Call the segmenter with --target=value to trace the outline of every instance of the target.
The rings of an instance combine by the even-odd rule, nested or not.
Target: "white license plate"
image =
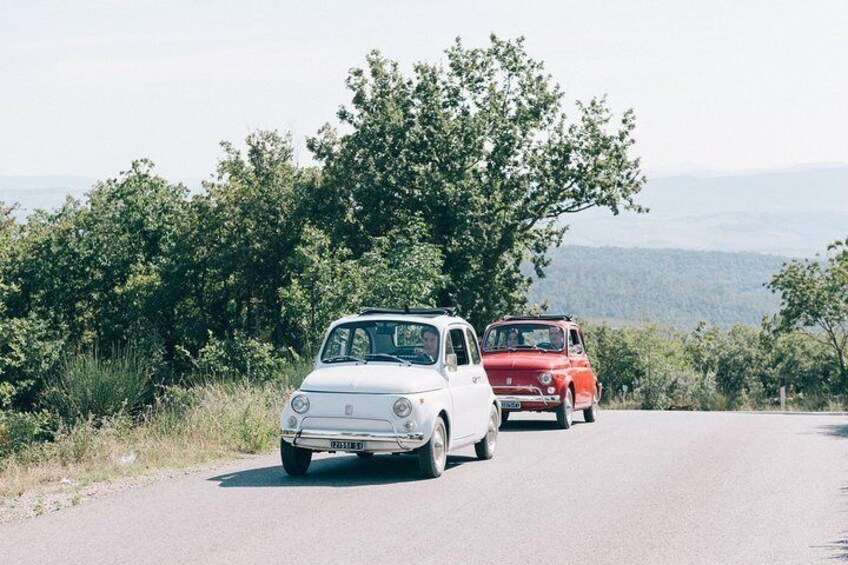
[[[331,441],[330,444],[331,449],[344,450],[355,451],[359,451],[364,450],[364,442],[346,441]]]
[[[521,407],[521,402],[519,401],[501,401],[501,407],[504,409],[520,409]]]

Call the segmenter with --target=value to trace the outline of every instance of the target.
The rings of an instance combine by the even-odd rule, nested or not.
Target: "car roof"
[[[453,315],[430,313],[411,313],[407,314],[401,311],[395,312],[386,310],[381,312],[373,311],[364,314],[352,315],[341,318],[332,323],[331,327],[344,323],[367,321],[399,321],[431,325],[436,327],[441,330],[453,324],[460,324],[471,327],[469,323],[461,317]]]
[[[568,316],[529,316],[525,317],[517,316],[507,316],[486,326],[486,331],[490,328],[506,325],[521,324],[529,324],[552,325],[562,327],[568,327],[578,325]]]

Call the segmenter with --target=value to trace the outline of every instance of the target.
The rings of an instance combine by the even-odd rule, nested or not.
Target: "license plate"
[[[359,451],[364,450],[364,442],[346,441],[331,441],[330,444],[331,449],[344,450],[355,451]]]
[[[521,407],[521,402],[519,401],[501,401],[501,407],[504,409],[520,409]]]

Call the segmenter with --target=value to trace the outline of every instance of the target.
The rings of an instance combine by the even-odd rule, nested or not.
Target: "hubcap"
[[[488,430],[487,435],[487,444],[489,453],[494,452],[496,444],[498,431],[498,413],[496,409],[493,409],[490,417],[490,421]]]
[[[446,457],[445,441],[444,436],[444,429],[440,424],[434,432],[433,441],[433,450],[436,466],[440,471],[444,469]]]

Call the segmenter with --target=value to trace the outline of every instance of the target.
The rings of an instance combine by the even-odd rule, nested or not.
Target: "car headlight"
[[[310,406],[309,399],[305,396],[301,395],[297,395],[292,398],[291,402],[291,406],[294,411],[300,414],[307,412]]]
[[[404,398],[398,398],[393,405],[393,410],[396,416],[400,418],[405,418],[411,414],[412,410],[412,403],[408,399]]]
[[[553,377],[551,373],[547,372],[544,372],[538,376],[539,381],[544,385],[548,385],[549,384],[553,381]]]

